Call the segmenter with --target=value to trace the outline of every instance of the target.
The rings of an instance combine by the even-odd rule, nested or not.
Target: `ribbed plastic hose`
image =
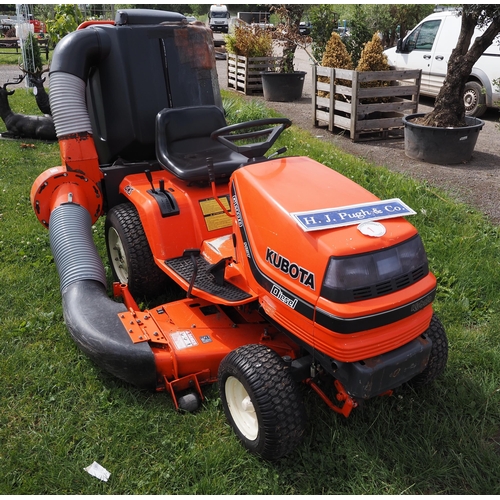
[[[85,82],[78,77],[68,73],[62,72],[57,72],[50,75],[50,92],[49,97],[52,114],[56,130],[57,138],[70,134],[85,132],[92,132],[91,124],[86,105],[85,94]]]
[[[102,283],[106,288],[106,277],[104,268],[93,240],[91,217],[88,211],[82,206],[72,203],[66,203],[55,208],[51,214],[49,224],[49,235],[51,248],[60,278],[60,288],[62,293],[69,285],[82,280],[92,280]]]

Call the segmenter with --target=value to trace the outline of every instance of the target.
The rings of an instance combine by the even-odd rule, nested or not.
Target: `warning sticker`
[[[209,231],[212,231],[232,226],[231,217],[224,213],[224,212],[217,202],[215,198],[207,198],[199,201],[202,213],[205,219],[206,226]],[[228,212],[230,210],[229,197],[226,195],[218,198],[219,199]]]
[[[171,333],[170,336],[172,339],[177,350],[180,350],[188,348],[197,346],[198,344],[195,338],[190,330],[183,331],[179,331]]]

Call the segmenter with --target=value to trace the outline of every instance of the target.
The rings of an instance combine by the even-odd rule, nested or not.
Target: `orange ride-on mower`
[[[140,9],[119,11],[115,21],[86,23],[57,43],[50,71],[50,101],[61,153],[62,164],[41,174],[32,187],[31,200],[38,219],[49,229],[51,246],[60,279],[65,322],[76,344],[102,368],[137,387],[169,392],[177,409],[196,410],[203,399],[203,386],[217,382],[225,413],[237,436],[249,450],[267,459],[278,459],[295,448],[304,432],[304,410],[298,386],[302,382],[314,390],[331,409],[347,417],[360,402],[391,391],[407,382],[418,385],[430,382],[445,369],[448,345],[443,327],[432,311],[437,280],[429,271],[423,244],[415,228],[402,216],[414,213],[399,199],[381,200],[342,175],[306,157],[264,157],[290,120],[272,119],[227,126],[222,109],[211,34],[205,27],[174,13]],[[93,241],[91,224],[105,214],[105,239],[114,276],[113,299],[108,296],[106,274]],[[145,296],[160,298],[169,288],[184,288],[184,298],[141,310],[136,303]]]

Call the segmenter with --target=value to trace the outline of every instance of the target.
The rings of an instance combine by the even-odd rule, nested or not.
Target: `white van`
[[[215,4],[210,7],[208,15],[209,25],[212,31],[219,31],[224,33],[228,33],[229,28],[229,24],[230,14],[228,10],[226,5],[219,4]]]
[[[403,40],[399,40],[397,46],[384,51],[391,66],[404,69],[422,69],[421,94],[434,97],[438,94],[446,75],[448,61],[457,43],[461,27],[461,17],[457,15],[456,11],[446,11],[432,14],[419,23]],[[483,54],[474,66],[465,88],[464,99],[467,115],[479,117],[486,111],[487,107],[499,107],[500,91],[492,81],[500,79],[500,40],[498,36],[494,42]],[[471,42],[485,30],[476,29]]]

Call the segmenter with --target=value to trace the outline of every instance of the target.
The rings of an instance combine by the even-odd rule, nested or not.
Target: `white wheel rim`
[[[113,267],[117,276],[121,284],[127,284],[129,275],[128,274],[128,266],[122,241],[114,227],[111,227],[108,232],[108,242],[110,255]]]
[[[254,406],[248,393],[240,381],[231,375],[226,381],[225,388],[226,401],[230,412],[235,424],[244,437],[252,441],[257,438],[259,426]]]
[[[476,106],[478,99],[478,98],[476,94],[472,89],[468,89],[465,94],[464,96],[465,108],[466,106],[466,111],[470,111],[471,110]]]

